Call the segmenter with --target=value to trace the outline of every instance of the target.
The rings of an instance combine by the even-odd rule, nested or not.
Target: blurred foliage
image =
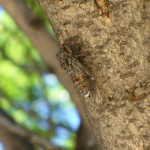
[[[55,40],[56,38],[51,25],[49,23],[47,17],[44,12],[40,5],[38,0],[26,0],[26,2],[30,9],[33,9],[31,10],[35,12],[35,15],[36,13],[38,17],[44,22],[46,27],[54,38]]]
[[[71,100],[68,93],[60,83],[55,75],[49,72],[37,51],[29,40],[21,30],[17,27],[15,23],[7,13],[1,11],[0,18],[0,83],[0,109],[4,110],[8,113],[19,123],[25,126],[33,132],[38,134],[43,137],[48,139],[52,142],[67,149],[74,149],[75,145],[76,132],[78,128],[80,123],[80,119],[76,108]],[[28,0],[30,6],[34,5],[37,10],[44,16],[41,12],[41,10],[37,2],[33,0]]]
[[[34,10],[38,16],[44,20],[46,19],[46,16],[45,16],[43,11],[39,4],[39,1],[35,0],[26,0],[27,4],[29,7],[30,8]]]

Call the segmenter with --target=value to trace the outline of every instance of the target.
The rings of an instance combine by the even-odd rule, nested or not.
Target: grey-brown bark
[[[54,29],[61,47],[64,43],[73,49],[75,54],[76,45],[80,46],[79,53],[85,57],[80,57],[81,62],[92,74],[99,86],[100,91],[102,94],[103,102],[101,103],[98,97],[89,99],[81,99],[97,140],[100,149],[119,149],[123,150],[130,149],[141,150],[150,149],[150,120],[149,122],[150,114],[150,89],[149,91],[150,83],[150,40],[150,1],[144,0],[131,1],[129,0],[109,0],[107,4],[105,3],[99,8],[93,0],[39,0],[53,26]],[[108,7],[108,14],[106,13],[102,14],[101,9],[107,7]],[[96,1],[100,4],[100,0]]]

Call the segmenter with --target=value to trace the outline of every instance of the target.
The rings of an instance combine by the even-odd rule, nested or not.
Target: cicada
[[[85,98],[87,98],[92,97],[97,90],[97,86],[96,86],[94,78],[90,75],[89,71],[78,61],[77,56],[73,56],[73,54],[70,48],[66,46],[63,46],[62,50],[59,51],[56,56],[60,63],[61,68],[67,72],[67,73],[70,77],[72,81],[74,86],[80,94],[82,96]]]

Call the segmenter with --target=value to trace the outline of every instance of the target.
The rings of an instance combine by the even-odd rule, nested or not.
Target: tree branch
[[[60,149],[58,150],[62,149],[55,146],[48,141],[32,133],[23,127],[19,125],[14,121],[13,120],[10,116],[0,109],[0,123],[1,129],[5,130],[11,134],[18,137],[23,138],[24,138],[24,142],[29,141],[27,142],[31,143],[36,146],[40,146],[48,150],[56,150]],[[1,139],[3,139],[2,136]],[[15,140],[13,141],[16,142]],[[13,140],[12,138],[11,140]],[[17,144],[19,145],[21,144]],[[18,141],[17,142],[19,143]]]

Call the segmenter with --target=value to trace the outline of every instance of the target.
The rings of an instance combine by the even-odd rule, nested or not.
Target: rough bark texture
[[[99,85],[103,100],[102,104],[96,94],[96,98],[86,100],[82,98],[82,102],[85,107],[86,112],[97,140],[100,149],[104,150],[113,149],[125,150],[129,149],[140,150],[146,150],[150,149],[150,89],[150,41],[150,0],[138,0],[134,1],[128,0],[110,0],[106,3],[100,3],[100,0],[95,1],[93,0],[40,0],[41,5],[44,9],[49,19],[52,24],[58,39],[61,48],[64,43],[68,46],[71,47],[75,54],[76,47],[80,47],[79,52],[83,56],[80,61],[91,73]],[[108,12],[102,14],[103,8],[107,8]],[[99,4],[103,6],[98,6]]]

